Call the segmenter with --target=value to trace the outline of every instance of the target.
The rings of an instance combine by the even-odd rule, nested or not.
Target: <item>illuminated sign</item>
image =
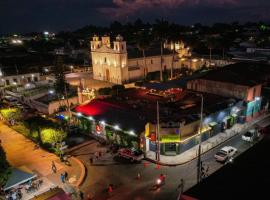
[[[98,123],[96,126],[96,131],[99,135],[101,133],[102,129],[100,125]]]

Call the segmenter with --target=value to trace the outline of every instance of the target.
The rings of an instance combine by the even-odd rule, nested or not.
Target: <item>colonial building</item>
[[[94,79],[106,81],[118,84],[126,83],[132,81],[140,79],[146,76],[147,73],[151,72],[160,71],[161,65],[163,70],[169,70],[173,65],[173,69],[179,69],[182,65],[182,67],[186,67],[197,68],[202,65],[198,60],[191,59],[189,60],[178,59],[179,57],[177,52],[174,57],[171,51],[165,49],[164,52],[163,58],[161,61],[160,51],[150,51],[146,52],[146,56],[145,61],[142,56],[134,55],[130,52],[127,51],[127,46],[122,36],[118,35],[112,45],[111,44],[110,37],[105,36],[100,39],[96,35],[90,43],[93,69]],[[190,56],[188,49],[183,50],[184,47],[182,45],[178,44],[176,51],[181,53],[181,57],[186,56]],[[164,47],[170,47],[168,45]]]
[[[247,109],[246,110],[246,119],[250,120],[254,117],[258,116],[260,113],[262,105],[262,96],[261,94],[262,86],[267,83],[270,79],[269,75],[270,73],[270,69],[269,65],[265,65],[257,63],[239,63],[230,65],[218,70],[214,70],[208,73],[204,76],[194,80],[189,81],[186,88],[200,92],[204,92],[219,95],[226,97],[231,97],[243,100],[245,101]]]

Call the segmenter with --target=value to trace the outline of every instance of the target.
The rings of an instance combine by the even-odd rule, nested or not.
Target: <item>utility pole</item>
[[[160,161],[160,131],[159,116],[159,103],[157,100],[157,121],[156,136],[157,134],[156,141],[157,146],[156,149],[156,160],[159,161]]]
[[[202,128],[203,112],[203,95],[201,94],[199,94],[201,98],[201,104],[200,119],[199,132],[198,130],[199,134],[199,142],[198,155],[197,170],[197,182],[198,184],[201,180],[201,163],[202,165],[201,160],[201,134]]]

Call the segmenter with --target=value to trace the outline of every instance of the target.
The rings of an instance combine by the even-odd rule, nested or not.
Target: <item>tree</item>
[[[55,69],[55,80],[56,78],[55,87],[55,91],[58,98],[58,100],[61,107],[61,100],[62,98],[66,99],[66,103],[67,103],[66,107],[68,108],[69,116],[69,120],[71,116],[70,109],[70,105],[68,100],[69,84],[66,82],[64,72],[63,62],[63,58],[60,56],[58,56],[56,60]]]
[[[0,186],[6,185],[5,184],[7,180],[8,176],[8,175],[10,171],[10,166],[6,158],[6,154],[1,144],[0,147]]]
[[[175,24],[171,24],[169,28],[170,29],[169,36],[169,40],[167,40],[173,43],[173,53],[171,67],[170,77],[172,80],[173,76],[173,71],[175,55],[176,50],[175,49],[175,43],[179,41],[179,36],[178,32],[177,27]]]
[[[212,56],[212,48],[213,50],[216,46],[216,39],[210,36],[209,38],[208,36],[206,43],[207,41],[207,46],[209,50],[209,56],[210,64],[211,66]]]
[[[160,73],[160,81],[163,81],[163,49],[164,42],[167,36],[167,35],[169,28],[169,22],[162,19],[160,20],[158,19],[154,25],[154,29],[153,30],[155,38],[160,41],[160,49],[161,57],[160,55],[161,60]]]
[[[41,130],[45,128],[52,128],[57,127],[57,123],[56,125],[53,121],[47,119],[40,116],[36,116],[29,118],[25,120],[24,121],[24,125],[30,130],[30,134],[32,138],[33,137],[33,133],[36,132],[37,132],[37,137],[38,143],[42,144],[43,142],[42,137]]]
[[[63,141],[66,137],[67,135],[64,131],[54,128],[45,128],[41,131],[41,135],[43,143],[48,143],[52,144],[55,143],[59,143]]]
[[[148,32],[147,31],[143,31],[139,33],[139,36],[137,40],[137,46],[140,51],[142,51],[144,63],[144,67],[143,72],[145,78],[148,72],[148,70],[146,64],[146,60],[145,51],[149,48],[150,42],[150,37]]]

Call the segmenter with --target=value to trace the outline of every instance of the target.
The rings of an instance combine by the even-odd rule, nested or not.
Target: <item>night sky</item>
[[[242,22],[249,21],[270,21],[270,0],[0,0],[0,33],[12,33],[49,30],[47,31],[73,30],[89,24],[100,25],[108,25],[111,21],[116,20],[123,22],[131,21],[139,17],[143,20],[151,22],[155,19],[162,17],[170,21],[182,24],[190,24],[198,22],[205,24],[210,24],[214,22],[227,22],[238,21]]]

